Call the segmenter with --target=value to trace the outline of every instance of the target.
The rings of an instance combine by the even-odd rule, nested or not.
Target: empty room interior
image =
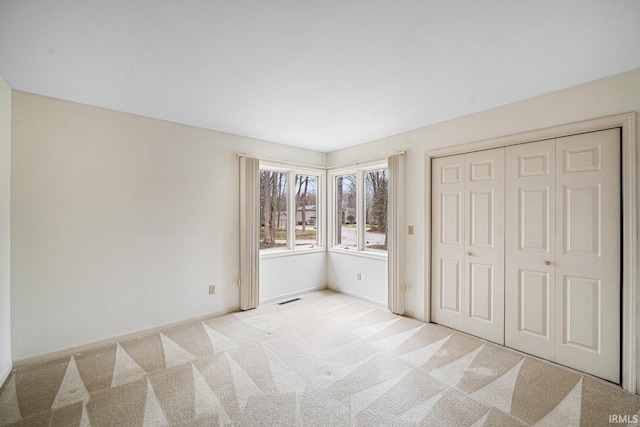
[[[431,425],[439,426],[634,425],[640,424],[639,223],[640,1],[483,1],[196,1],[0,0],[0,426]]]

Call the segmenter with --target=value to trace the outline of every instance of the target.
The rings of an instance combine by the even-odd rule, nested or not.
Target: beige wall
[[[425,230],[425,153],[436,148],[447,147],[540,129],[628,112],[640,112],[640,69],[583,85],[456,119],[332,153],[327,156],[328,165],[341,164],[360,159],[364,156],[371,157],[382,156],[401,149],[407,149],[405,186],[406,192],[406,224],[415,226],[415,235],[405,237],[405,262],[407,289],[406,300],[406,312],[416,318],[424,319],[427,294],[425,275]],[[341,283],[329,282],[331,288],[340,289]],[[345,278],[355,275],[355,271],[342,273]],[[636,329],[640,334],[640,318]]]
[[[239,175],[236,152],[309,164],[323,165],[324,154],[136,116],[15,91],[13,95],[12,224],[12,314],[13,356],[16,360],[146,328],[214,313],[224,313],[239,307],[238,277]],[[208,296],[209,284],[216,284],[216,295]],[[305,267],[301,265],[299,283],[304,284]]]
[[[10,186],[11,164],[11,90],[4,80],[0,77],[0,385],[4,382],[12,366],[11,359],[10,294]]]

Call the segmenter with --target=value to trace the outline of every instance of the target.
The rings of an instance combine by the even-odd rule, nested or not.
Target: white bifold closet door
[[[457,329],[500,344],[504,344],[504,148],[499,148],[460,155],[433,159],[432,164],[432,321]]]
[[[554,360],[555,308],[555,267],[556,231],[555,140],[550,140],[507,147],[506,152],[506,209],[508,213],[506,220],[506,233],[505,276],[507,283],[505,290],[506,310],[505,345],[550,360]]]
[[[506,147],[506,200],[505,345],[620,383],[620,281],[621,277],[620,168],[620,130],[614,129],[552,140]]]

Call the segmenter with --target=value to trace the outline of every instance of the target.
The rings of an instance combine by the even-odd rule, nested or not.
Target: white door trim
[[[425,307],[424,319],[430,322],[431,258],[431,158],[452,155],[549,139],[619,127],[621,128],[622,168],[622,225],[623,229],[622,244],[622,375],[622,386],[627,392],[636,393],[636,374],[637,370],[636,351],[636,305],[637,301],[636,286],[638,278],[637,266],[638,262],[637,165],[636,112],[617,115],[522,133],[466,144],[429,151],[425,152]]]

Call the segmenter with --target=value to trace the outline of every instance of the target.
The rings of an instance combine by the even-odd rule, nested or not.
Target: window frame
[[[327,185],[329,205],[329,223],[327,228],[328,242],[328,251],[332,252],[384,260],[388,258],[388,250],[367,248],[365,244],[365,230],[366,226],[365,217],[366,194],[365,185],[365,173],[372,171],[383,169],[388,169],[388,163],[386,159],[382,161],[372,162],[332,169],[327,172],[329,185]],[[336,242],[337,228],[338,224],[337,211],[337,202],[336,179],[337,177],[351,174],[356,174],[356,203],[357,243],[355,248],[341,245]]]
[[[313,253],[325,251],[325,232],[326,228],[324,208],[325,204],[325,183],[326,175],[325,170],[306,167],[299,167],[286,164],[260,160],[259,171],[264,171],[287,173],[287,246],[274,248],[260,249],[260,258],[262,259]],[[300,247],[296,248],[295,241],[295,231],[297,216],[295,194],[295,179],[296,175],[312,176],[317,177],[316,202],[316,231],[317,245],[310,247]]]

